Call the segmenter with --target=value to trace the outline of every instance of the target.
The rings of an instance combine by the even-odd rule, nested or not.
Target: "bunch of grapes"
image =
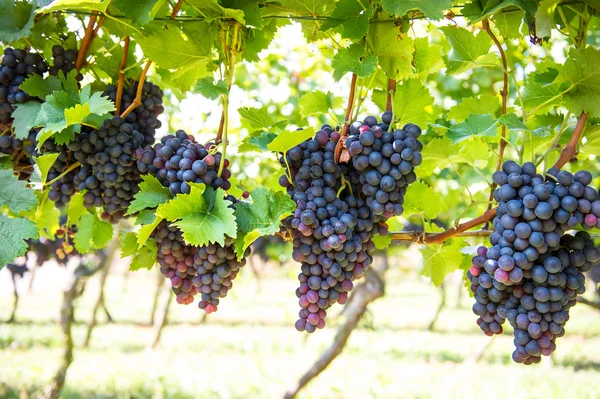
[[[35,147],[37,131],[32,129],[26,139],[22,140],[16,138],[9,134],[0,137],[0,154],[5,154],[11,156],[14,170],[18,172],[19,179],[23,180],[28,178],[33,171],[32,162],[32,157],[35,152]]]
[[[237,276],[241,267],[246,263],[245,258],[251,253],[248,248],[241,261],[238,261],[234,248],[234,241],[227,236],[224,246],[217,243],[204,246],[198,248],[193,260],[196,273],[193,282],[197,292],[201,294],[201,300],[197,305],[207,313],[211,313],[216,311],[220,301],[219,298],[224,298],[233,285],[233,281]]]
[[[414,167],[420,165],[422,161],[422,144],[418,139],[422,130],[414,124],[407,124],[401,129],[388,132],[392,117],[391,112],[384,112],[382,116],[382,122],[378,122],[377,117],[369,116],[362,121],[355,121],[350,126],[350,134],[345,143],[351,157],[354,168],[360,172],[360,184],[367,203],[375,215],[382,215],[386,218],[403,214],[402,206],[408,185],[414,182],[416,178]]]
[[[25,50],[21,49],[6,48],[0,66],[0,124],[7,124],[11,122],[11,114],[15,108],[15,104],[24,103],[32,98],[19,87],[25,80],[29,74],[36,74],[41,75],[48,70],[47,64],[39,54],[29,52]]]
[[[176,301],[180,304],[188,304],[192,303],[197,292],[196,288],[193,283],[193,279],[196,273],[195,264],[194,260],[198,253],[198,248],[193,246],[187,245],[184,240],[181,231],[175,226],[169,226],[166,221],[162,221],[155,230],[152,235],[157,242],[158,246],[157,261],[160,266],[160,270],[163,275],[170,280],[173,291],[176,296]]]
[[[75,69],[75,62],[77,58],[77,51],[72,49],[65,50],[61,45],[55,45],[52,47],[53,65],[49,69],[49,74],[54,76],[58,75],[58,71],[62,71],[65,75]],[[81,81],[83,79],[83,75],[78,72],[75,78],[77,81]]]
[[[164,186],[169,188],[172,195],[182,193],[186,194],[190,193],[190,183],[203,183],[214,188],[222,188],[227,191],[231,186],[229,180],[231,173],[228,168],[229,160],[224,160],[224,169],[219,177],[218,171],[222,156],[220,152],[211,153],[211,149],[195,142],[194,136],[189,136],[184,130],[178,130],[175,136],[169,135],[162,138],[161,143],[157,143],[154,148],[146,147],[144,151],[138,151],[138,169],[142,172],[148,172],[156,177]]]
[[[575,174],[554,169],[548,170],[547,179],[537,173],[535,165],[529,162],[521,166],[512,161],[503,163],[502,170],[494,173],[494,181],[498,186],[493,195],[498,202],[497,215],[493,223],[496,231],[490,236],[491,248],[480,247],[473,261],[473,265],[467,274],[476,300],[472,311],[479,316],[477,323],[486,335],[501,334],[504,321],[508,318],[515,329],[516,351],[512,354],[515,361],[528,364],[538,362],[540,354],[549,355],[555,348],[554,342],[568,318],[568,309],[574,304],[575,297],[585,289],[583,273],[600,261],[600,252],[594,247],[587,233],[578,233],[574,238],[564,232],[578,226],[588,229],[596,225],[600,204],[597,191],[589,186],[593,176],[584,170]]]
[[[347,195],[342,198],[337,197],[342,188],[342,175],[349,186],[357,180],[357,174],[353,174],[347,166],[341,166],[334,161],[334,153],[341,135],[326,124],[315,135],[315,137],[289,150],[282,162],[290,166],[287,175],[281,177],[280,184],[285,187],[296,204],[297,208],[292,218],[288,221],[293,239],[293,259],[301,263],[301,272],[298,277],[300,285],[296,292],[301,308],[296,326],[299,331],[313,332],[318,328],[324,328],[328,308],[337,302],[343,304],[348,300],[348,294],[353,287],[353,281],[361,277],[370,265],[372,258],[370,254],[375,248],[371,239],[378,226],[379,216],[374,215],[363,200],[352,195]],[[293,184],[289,181],[288,174],[292,178]]]
[[[161,127],[161,123],[157,117],[164,112],[163,101],[163,92],[158,86],[148,82],[144,82],[142,89],[141,104],[136,107],[133,111],[125,117],[125,121],[133,126],[137,130],[144,135],[145,140],[144,145],[154,145],[156,130]],[[120,112],[125,111],[133,102],[135,98],[139,82],[135,82],[124,89],[121,98],[121,107]],[[115,85],[109,85],[103,94],[116,103],[117,89]]]
[[[89,207],[102,205],[104,211],[102,215],[104,219],[114,222],[122,218],[126,212],[135,194],[139,191],[140,173],[136,166],[136,151],[141,150],[144,140],[143,135],[137,131],[120,117],[115,116],[105,120],[99,130],[86,134],[80,134],[77,140],[71,143],[71,147],[77,154],[82,166],[73,181],[78,183],[78,190],[88,190],[84,197],[85,204]]]

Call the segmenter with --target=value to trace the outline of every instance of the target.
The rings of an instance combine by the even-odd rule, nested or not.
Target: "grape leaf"
[[[369,20],[373,12],[372,4],[366,3],[368,8],[364,9],[360,0],[340,0],[336,3],[336,7],[332,13],[330,19],[326,20],[321,27],[322,30],[326,30],[336,28],[341,26],[341,30],[342,38],[353,39],[358,40],[364,37],[367,33],[369,29]]]
[[[111,223],[100,220],[96,214],[88,213],[84,213],[79,220],[77,232],[75,234],[73,240],[75,247],[79,253],[87,253],[93,249],[103,249],[109,242],[113,235],[113,227]]]
[[[127,215],[131,215],[132,214],[148,208],[154,208],[161,204],[165,203],[171,199],[170,191],[160,183],[157,178],[149,174],[146,175],[142,176],[142,181],[139,185],[139,192],[134,195],[134,199],[128,208]]]
[[[524,82],[522,95],[523,107],[527,114],[542,114],[554,109],[560,102],[568,84],[556,83],[545,85],[537,82],[536,79],[537,74],[532,72]]]
[[[442,55],[443,49],[441,45],[435,44],[430,44],[427,37],[415,39],[414,44],[415,44],[414,55],[414,65],[416,70],[416,74],[422,78],[423,78],[430,74],[438,72],[445,66]]]
[[[243,139],[241,144],[238,147],[238,152],[245,152],[258,151],[267,152],[269,143],[270,143],[278,136],[274,133],[263,131],[259,131],[248,135]]]
[[[392,238],[391,233],[400,231],[403,229],[403,225],[400,221],[399,217],[391,217],[386,223],[388,227],[390,234],[383,236],[378,234],[373,236],[372,240],[375,245],[377,249],[387,249],[392,242]]]
[[[496,123],[496,119],[488,114],[472,114],[465,121],[451,127],[449,129],[446,136],[451,139],[453,144],[455,144],[472,136],[487,137],[496,137],[498,129]]]
[[[444,281],[446,276],[459,268],[463,262],[466,256],[461,251],[465,243],[461,240],[452,240],[451,243],[427,245],[421,251],[424,263],[422,273],[425,276],[430,277],[433,283],[439,287]]]
[[[398,120],[398,124],[401,126],[407,123],[413,123],[423,127],[434,119],[433,110],[434,99],[430,94],[429,89],[422,84],[418,79],[410,79],[398,84],[393,99],[394,118]]]
[[[138,36],[137,41],[144,53],[144,55],[148,57],[158,65],[164,68],[177,70],[185,67],[192,68],[201,66],[210,60],[212,40],[217,34],[213,25],[203,22],[195,22],[193,27],[186,26],[185,32],[170,24],[169,29],[147,36]]]
[[[16,257],[23,256],[26,252],[28,246],[26,240],[39,237],[38,231],[34,223],[24,218],[11,218],[0,213],[0,270],[5,265],[13,261]]]
[[[563,96],[567,107],[573,113],[578,114],[584,111],[589,113],[592,116],[600,116],[600,51],[590,46],[583,49],[572,49],[564,65],[564,74],[566,81],[576,86]]]
[[[266,108],[252,108],[246,107],[244,108],[239,108],[238,112],[243,121],[249,124],[250,127],[254,129],[268,131],[274,128],[278,129],[282,129],[288,124],[284,120],[275,122],[271,116]]]
[[[536,30],[536,35],[542,38],[551,36],[552,25],[553,23],[552,21],[556,7],[560,0],[541,0],[539,4],[538,9],[535,14]]]
[[[291,214],[295,209],[295,204],[286,193],[280,192],[268,191],[263,187],[255,189],[251,193],[252,203],[243,201],[235,204],[235,216],[238,230],[235,245],[238,260],[242,259],[245,251],[257,238],[266,235],[272,235],[279,231],[281,220]]]
[[[148,241],[140,248],[138,248],[136,234],[133,232],[126,233],[122,231],[119,233],[121,245],[121,258],[129,256],[133,256],[129,270],[132,271],[136,271],[143,268],[151,270],[156,263],[157,248],[157,244],[155,240]]]
[[[382,5],[384,10],[389,13],[398,16],[398,17],[403,16],[410,10],[419,10],[423,12],[424,15],[430,19],[437,20],[442,19],[444,15],[444,11],[452,7],[452,0],[405,0],[401,1],[393,0],[382,0]]]
[[[153,209],[147,209],[139,212],[139,213],[135,219],[135,225],[151,224],[155,221],[156,217]]]
[[[484,95],[477,97],[464,97],[461,102],[452,107],[448,112],[447,117],[454,120],[457,123],[464,121],[469,116],[473,114],[488,114],[493,115],[500,110],[501,105],[499,97],[494,95]]]
[[[49,76],[44,79],[41,75],[34,74],[30,74],[26,79],[19,87],[28,94],[33,97],[37,97],[42,99],[56,91],[62,90],[62,86],[61,82],[58,77],[54,76]]]
[[[489,51],[492,45],[491,38],[485,32],[481,31],[476,35],[464,28],[455,26],[453,27],[448,26],[441,28],[452,48],[451,52],[447,55],[447,70],[449,74],[454,74],[462,72],[474,67],[480,57],[488,56],[496,56]]]
[[[315,132],[313,128],[306,128],[306,129],[294,131],[283,131],[266,146],[271,151],[281,153],[285,153],[292,148],[310,138],[314,137]]]
[[[15,138],[23,140],[27,138],[31,129],[36,125],[37,116],[43,104],[37,101],[29,101],[18,105],[17,104],[17,109],[13,111],[12,116],[14,118],[13,123]]]
[[[142,226],[138,232],[138,248],[142,248],[147,242],[150,236],[157,226],[164,220],[162,217],[154,216],[152,223],[142,225]]]
[[[358,43],[355,43],[346,48],[341,48],[333,58],[332,62],[332,66],[334,69],[333,76],[335,81],[339,81],[346,73],[351,72],[355,73],[359,77],[366,77],[375,73],[377,64],[377,56],[374,54],[366,54],[364,46]]]
[[[501,35],[506,39],[518,39],[522,37],[521,31],[520,29],[523,22],[524,16],[524,12],[520,11],[514,11],[510,12],[503,12],[495,14],[492,18]],[[540,30],[537,18],[536,19],[536,31],[539,37],[543,37],[543,35],[540,35]]]
[[[340,97],[335,97],[331,92],[325,93],[319,90],[315,90],[304,95],[299,99],[298,104],[300,108],[300,113],[304,118],[315,115],[320,115],[329,110],[339,107],[342,101]]]
[[[528,128],[516,114],[512,113],[507,114],[503,115],[498,119],[498,123],[505,126],[511,130],[529,130]]]
[[[59,228],[59,223],[60,211],[56,207],[53,201],[48,199],[49,190],[44,191],[37,191],[36,194],[40,205],[31,209],[22,215],[35,224],[40,234],[40,235],[49,239],[54,239],[56,233]]]
[[[471,24],[478,22],[506,8],[513,10],[520,9],[524,11],[528,22],[536,12],[538,7],[537,1],[533,0],[482,0],[480,1],[473,1],[465,6],[462,11],[462,15],[468,18]]]
[[[235,12],[238,10],[243,10],[243,17],[245,25],[257,28],[262,28],[264,22],[259,4],[256,0],[221,0],[220,2],[223,7],[230,12]]]
[[[244,17],[244,11],[238,9],[226,8],[219,5],[217,0],[187,0],[187,3],[200,13],[208,23],[214,20],[227,19],[233,19],[244,25],[246,24]]]
[[[191,189],[190,194],[180,194],[167,203],[160,205],[157,210],[157,215],[171,222],[182,231],[183,237],[188,244],[200,246],[216,242],[224,246],[226,236],[236,238],[236,226],[233,208],[229,208],[231,201],[225,199],[225,191],[221,189],[215,190],[211,187],[204,188],[204,185],[190,183]]]
[[[467,162],[466,163],[483,169],[487,165],[487,161],[492,155],[487,144],[480,140],[471,139],[473,140],[466,140],[461,143],[461,147],[458,153],[452,156],[452,161],[455,162]]]
[[[33,158],[35,163],[39,168],[41,175],[41,180],[42,186],[46,184],[47,176],[50,169],[60,154],[58,153],[46,153],[46,154]]]
[[[8,154],[0,153],[0,169],[7,169],[12,170],[13,165],[12,161],[12,157]]]
[[[58,11],[68,10],[73,11],[99,11],[105,13],[107,8],[112,1],[100,0],[57,0],[44,7],[37,11],[40,13],[48,13]]]
[[[433,219],[443,210],[441,196],[425,183],[418,181],[411,185],[407,192],[404,205],[404,215],[409,216],[413,214],[422,214],[428,219]]]
[[[194,91],[202,95],[207,98],[212,100],[216,100],[220,95],[228,94],[227,84],[222,80],[215,82],[213,77],[206,77],[197,80],[195,84]]]
[[[244,59],[250,62],[255,62],[259,61],[258,53],[267,48],[273,39],[278,27],[278,20],[271,20],[260,29],[252,29],[249,33],[250,37],[245,42],[245,49],[242,55]]]
[[[124,16],[130,18],[135,24],[143,26],[152,20],[160,8],[162,4],[166,3],[166,0],[113,0],[112,5],[118,8],[122,12]]]
[[[391,26],[387,24],[376,23],[371,25],[367,41],[378,59],[380,67],[384,71],[388,78],[399,80],[408,78],[413,72],[412,64],[414,48],[414,41],[409,35],[401,35],[400,28]]]
[[[22,211],[26,211],[39,204],[33,189],[27,187],[27,182],[19,180],[14,174],[12,170],[0,170],[0,187],[3,187],[0,191],[0,209],[2,209],[5,205],[12,213],[17,214]]]
[[[80,192],[76,192],[71,198],[68,205],[67,211],[68,223],[72,225],[73,224],[78,224],[81,216],[87,213],[87,209],[85,208],[84,201],[84,193]]]
[[[14,41],[30,33],[34,23],[35,6],[27,1],[4,0],[0,0],[0,41],[7,42]]]

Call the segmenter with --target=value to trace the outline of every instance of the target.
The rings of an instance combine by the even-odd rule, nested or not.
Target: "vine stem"
[[[146,75],[153,61],[148,60],[141,74],[138,82],[138,86],[135,98],[133,102],[121,115],[122,118],[124,118],[130,113],[138,106],[141,104],[141,99],[143,88],[144,83]]]
[[[386,106],[386,111],[391,112],[393,112],[393,98],[396,90],[397,82],[397,81],[393,79],[389,79],[388,82],[388,88]],[[392,117],[393,119],[393,114]]]
[[[170,16],[170,19],[173,20],[175,19],[182,6],[183,2],[183,0],[178,0],[175,6],[174,7],[172,12]]]
[[[559,158],[556,162],[553,167],[557,168],[561,168],[574,157],[577,151],[576,147],[581,138],[587,119],[588,115],[586,112],[582,112],[578,120],[573,132],[572,136],[567,144],[564,148]]]
[[[439,233],[409,232],[390,233],[393,241],[411,241],[423,244],[440,244],[453,237],[478,237],[490,235],[492,231],[486,230],[468,232],[468,230],[492,220],[496,215],[497,208],[494,208],[487,211],[482,215],[464,223],[455,226],[443,232]]]
[[[98,22],[94,28],[92,35],[92,39],[94,39],[97,35],[99,30],[103,25],[106,19],[106,15],[102,15],[98,21]],[[88,45],[88,49],[89,51],[89,47]],[[91,45],[91,40],[90,43]]]
[[[81,164],[79,161],[72,165],[64,171],[58,176],[54,179],[44,184],[44,187],[51,185],[57,181],[58,181],[67,174],[82,165]]]
[[[221,158],[218,171],[218,176],[221,176],[225,164],[228,141],[227,135],[228,131],[228,121],[229,95],[233,81],[237,55],[238,49],[239,23],[235,22],[234,27],[233,36],[229,53],[227,58],[228,63],[226,71],[227,87],[227,92],[223,98],[223,109],[219,131],[217,135],[217,142],[222,142],[223,145]],[[224,43],[224,50],[227,51],[227,43]]]
[[[119,72],[119,78],[117,87],[116,100],[116,109],[114,114],[119,117],[120,111],[121,106],[123,89],[124,85],[125,77],[125,69],[127,62],[129,47],[130,39],[127,35],[124,40],[123,52],[122,55]]]
[[[85,32],[76,60],[75,64],[75,68],[78,72],[80,70],[85,59],[90,45],[93,38],[94,29],[94,25],[98,16],[98,12],[94,12],[90,17]]]
[[[498,39],[492,31],[488,19],[482,21],[484,30],[485,30],[499,51],[501,57],[503,68],[503,87],[500,93],[502,98],[502,115],[505,115],[507,111],[508,85],[508,67],[506,55],[502,46]],[[506,125],[502,125],[501,132],[501,139],[499,147],[498,160],[496,168],[496,172],[501,169],[505,150],[507,145],[506,134]],[[491,211],[494,190],[496,189],[496,185],[493,181],[490,187],[490,193],[488,199],[489,203],[487,211]],[[489,226],[486,222],[486,228]]]
[[[348,135],[354,102],[355,95],[357,83],[357,74],[353,73],[350,87],[350,91],[344,120],[344,124],[340,133],[340,138],[336,146],[334,153],[334,159],[336,163],[339,162],[342,152],[344,145],[344,138]]]

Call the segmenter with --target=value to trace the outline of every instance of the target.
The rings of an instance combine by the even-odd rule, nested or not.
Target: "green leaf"
[[[441,45],[435,44],[430,44],[428,37],[414,39],[414,45],[415,43],[414,58],[414,65],[416,70],[416,74],[423,78],[430,74],[438,72],[445,66],[442,55],[443,53],[443,49]]]
[[[12,157],[8,154],[0,153],[0,169],[5,169],[12,170],[13,165],[12,161]]]
[[[32,208],[27,212],[22,215],[35,224],[40,234],[40,235],[49,239],[54,239],[56,233],[59,228],[59,223],[60,211],[55,206],[54,202],[48,199],[49,190],[44,191],[37,191],[36,193],[40,206]]]
[[[492,18],[501,35],[506,39],[518,39],[522,37],[521,28],[525,14],[521,11],[516,10],[511,12],[502,12],[495,14]],[[536,31],[538,36],[543,37],[540,33],[540,29],[538,24],[538,20],[536,18]]]
[[[85,11],[89,12],[94,11],[99,11],[105,13],[107,8],[111,1],[103,0],[57,0],[44,7],[37,11],[40,13],[47,13],[51,12],[68,10],[73,11]]]
[[[500,14],[500,11],[506,9],[506,11],[514,12],[519,9],[525,11],[525,17],[528,22],[532,22],[532,19],[537,9],[537,1],[533,0],[480,0],[478,1],[474,1],[466,5],[462,10],[462,14],[468,18],[471,24],[478,22],[494,14]]]
[[[160,6],[166,2],[166,0],[113,0],[112,5],[118,8],[122,12],[124,16],[130,18],[136,24],[143,26],[152,20]]]
[[[266,108],[252,108],[246,107],[238,109],[238,112],[241,118],[246,122],[253,128],[259,130],[257,129],[269,130],[276,124]]]
[[[76,192],[71,198],[68,205],[67,211],[68,223],[71,224],[78,224],[81,216],[87,213],[87,209],[85,208],[84,201],[84,193],[80,192]]]
[[[19,87],[28,94],[33,97],[37,97],[43,99],[47,96],[51,94],[55,91],[59,91],[62,89],[62,85],[59,79],[55,76],[49,76],[45,79],[40,75],[34,74],[30,74],[27,78]]]
[[[206,188],[202,185],[190,183],[191,189],[190,194],[179,194],[171,201],[158,207],[156,214],[161,217],[171,222],[180,229],[186,242],[190,245],[201,246],[216,242],[224,246],[226,236],[236,238],[236,226],[233,208],[229,208],[232,202],[225,199],[225,191],[221,189],[215,190],[210,187]]]
[[[153,209],[145,209],[147,210],[140,211],[136,218],[135,219],[135,225],[152,224],[156,219],[156,217]]]
[[[17,104],[17,109],[13,111],[12,116],[14,118],[12,127],[13,126],[16,138],[23,140],[27,138],[31,129],[36,125],[37,116],[42,106],[41,102],[35,101],[29,101],[18,105]]]
[[[244,25],[246,24],[244,17],[244,11],[238,9],[226,8],[219,5],[217,0],[188,0],[187,2],[204,17],[205,17],[207,22],[224,19],[233,19]]]
[[[93,249],[101,249],[107,246],[113,235],[113,227],[111,223],[100,220],[96,214],[86,213],[80,217],[77,231],[74,236],[73,242],[78,252],[83,253],[87,253]]]
[[[511,130],[518,130],[520,131],[525,130],[529,130],[528,128],[516,114],[512,113],[507,114],[503,115],[498,119],[498,123],[505,126]]]
[[[256,0],[221,0],[221,4],[227,11],[225,12],[237,12],[237,10],[243,10],[243,20],[245,21],[245,25],[257,28],[262,28],[264,22],[262,17],[261,8]]]
[[[564,74],[566,81],[575,86],[574,89],[565,94],[565,102],[568,109],[572,112],[576,114],[583,112],[587,112],[592,116],[600,116],[600,51],[593,47],[589,46],[583,49],[572,49],[564,65]]]
[[[409,79],[397,85],[396,91],[393,98],[394,116],[400,126],[409,123],[413,123],[423,127],[428,123],[434,120],[433,109],[434,99],[430,94],[429,89],[422,84],[418,79]]]
[[[14,174],[12,170],[0,170],[0,187],[2,188],[0,191],[0,211],[5,205],[12,213],[17,214],[22,211],[26,211],[39,204],[33,189],[27,187],[27,182],[19,180]]]
[[[442,19],[444,15],[444,11],[452,7],[452,0],[405,0],[401,1],[395,0],[382,0],[382,5],[384,10],[389,13],[400,17],[405,15],[409,10],[419,10],[423,12],[424,15],[430,19],[437,20]]]
[[[547,85],[536,82],[537,73],[532,73],[524,82],[522,95],[523,107],[527,114],[544,114],[554,109],[561,101],[565,88],[563,84],[559,83],[555,83]]]
[[[220,95],[224,95],[228,93],[227,84],[222,80],[215,82],[213,77],[206,77],[197,80],[194,89],[194,91],[203,95],[203,96],[212,100],[216,100]]]
[[[453,161],[458,162],[466,162],[466,163],[483,169],[487,165],[487,161],[491,156],[492,154],[487,144],[480,140],[466,140],[461,143],[460,151],[454,156],[451,155]]]
[[[146,56],[152,60],[159,66],[165,68],[178,70],[186,67],[191,68],[204,67],[204,64],[211,58],[212,40],[216,34],[214,26],[204,22],[195,22],[193,27],[186,27],[185,32],[170,24],[167,30],[148,36],[138,36],[137,41]]]
[[[387,249],[392,242],[392,238],[391,234],[383,236],[378,234],[373,236],[372,240],[375,245],[376,249]],[[399,217],[391,217],[386,223],[388,226],[389,232],[397,232],[403,230],[403,226],[400,221]]]
[[[76,124],[82,123],[90,114],[90,105],[87,103],[83,104],[77,104],[73,107],[64,110],[64,112],[66,127]]]
[[[496,119],[492,116],[487,114],[472,114],[465,121],[450,128],[447,133],[447,137],[451,139],[453,144],[455,144],[463,140],[473,136],[486,137],[496,137],[497,131]]]
[[[0,214],[0,269],[8,263],[10,263],[17,257],[25,255],[28,247],[26,240],[39,237],[38,231],[34,223],[24,218],[10,218],[6,215]]]
[[[50,169],[60,154],[58,153],[48,153],[38,157],[34,157],[34,161],[40,169],[41,175],[41,180],[42,186],[46,184],[47,176]]]
[[[448,54],[447,70],[449,74],[453,74],[463,72],[474,67],[479,58],[490,54],[490,49],[492,45],[491,39],[485,32],[481,31],[476,35],[464,28],[448,26],[441,28],[453,50]]]
[[[364,37],[367,33],[369,29],[369,20],[373,12],[371,4],[367,3],[367,9],[364,9],[360,0],[340,0],[336,3],[336,7],[328,20],[323,23],[321,29],[326,30],[334,28],[341,27],[342,38],[353,39],[358,40]]]
[[[315,132],[313,128],[306,128],[306,129],[295,131],[283,131],[274,139],[266,147],[271,151],[285,154],[288,151],[295,146],[301,143],[310,138],[314,137]]]
[[[134,199],[131,203],[126,214],[130,215],[132,214],[148,208],[154,208],[169,201],[171,197],[169,190],[160,183],[157,178],[149,174],[142,176],[142,181],[139,185],[139,192],[134,195]]]
[[[421,214],[428,219],[434,219],[442,210],[442,197],[433,190],[433,189],[423,182],[417,181],[410,186],[407,192],[404,205],[405,213],[405,217],[414,214]]]
[[[538,9],[535,14],[536,30],[537,36],[542,38],[551,36],[551,32],[552,28],[554,13],[558,4],[561,0],[541,0]]]
[[[458,269],[463,262],[466,256],[461,251],[465,244],[460,240],[453,240],[451,243],[428,245],[423,248],[421,252],[424,260],[423,269],[423,275],[431,278],[432,282],[439,287],[444,281],[446,276]]]
[[[483,95],[478,97],[469,97],[463,98],[461,102],[454,106],[449,110],[447,115],[448,119],[453,119],[457,123],[464,121],[469,116],[473,114],[488,114],[493,115],[500,109],[501,105],[499,97],[494,95]]]
[[[163,221],[163,217],[154,216],[153,222],[149,224],[144,224],[140,229],[138,233],[138,247],[141,248],[146,244],[150,236],[157,226]]]
[[[280,192],[268,191],[263,187],[255,189],[251,193],[252,203],[243,201],[235,204],[235,216],[238,230],[235,245],[238,259],[242,258],[247,248],[259,237],[266,235],[272,235],[279,231],[281,220],[286,217],[292,214],[295,209],[295,204],[286,193]]]
[[[152,269],[156,262],[157,248],[156,241],[152,240],[148,241],[140,248],[138,248],[137,238],[135,232],[125,232],[121,231],[119,234],[121,246],[121,258],[124,258],[128,256],[133,256],[129,270],[133,272],[142,268],[148,269]]]
[[[332,62],[332,66],[334,69],[333,76],[335,81],[339,81],[346,73],[351,72],[356,73],[358,77],[366,77],[375,73],[377,64],[377,56],[374,54],[366,54],[364,46],[356,43],[348,47],[339,49],[337,53],[333,58]]]
[[[243,139],[242,142],[238,148],[238,152],[244,152],[259,151],[265,152],[269,151],[268,146],[277,136],[277,134],[269,132],[264,131],[261,131],[250,134]]]
[[[0,0],[0,41],[9,42],[14,41],[29,34],[34,24],[34,16],[35,6],[27,1],[4,0]]]
[[[304,95],[297,101],[300,108],[300,114],[305,118],[309,116],[325,114],[330,109],[338,107],[341,103],[341,98],[335,96],[330,92],[325,93],[325,92],[319,90],[315,90]]]
[[[412,64],[414,48],[415,48],[414,40],[409,35],[402,35],[399,27],[391,26],[389,24],[377,23],[373,23],[370,28],[367,40],[374,53],[379,61],[379,65],[388,78],[398,80],[406,79],[412,74],[413,70]]]
[[[249,31],[249,37],[245,42],[245,49],[242,55],[244,59],[250,62],[255,62],[259,61],[258,53],[267,48],[272,41],[278,28],[278,20],[271,20],[261,29],[253,29]]]
[[[137,237],[135,232],[131,232],[119,231],[119,237],[121,249],[120,257],[123,258],[134,255],[138,250]]]

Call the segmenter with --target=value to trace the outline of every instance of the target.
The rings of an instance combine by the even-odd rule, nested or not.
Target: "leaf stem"
[[[75,68],[78,72],[80,70],[85,59],[92,39],[93,39],[94,25],[99,14],[95,11],[90,17],[85,32],[85,34],[78,52],[75,64]]]
[[[334,153],[334,159],[336,163],[339,162],[340,157],[343,149],[344,143],[344,138],[347,137],[351,121],[350,121],[352,114],[357,83],[357,77],[356,73],[353,73],[350,87],[350,91],[345,115],[344,122],[340,135],[341,136],[336,146]]]
[[[586,112],[582,112],[578,120],[574,130],[571,138],[568,143],[563,150],[559,158],[553,166],[555,168],[561,168],[568,162],[573,159],[576,154],[576,148],[581,138],[587,119],[588,115]]]
[[[183,0],[178,0],[174,7],[172,12],[170,16],[170,19],[173,20],[175,19],[182,6],[183,2]]]
[[[50,181],[45,183],[43,187],[49,186],[58,181],[67,174],[77,168],[81,166],[81,163],[78,161],[72,165],[64,171],[58,176],[54,179]]]
[[[141,98],[146,75],[153,61],[148,60],[140,76],[137,89],[136,96],[134,100],[130,106],[121,114],[121,117],[124,118],[135,109],[135,108],[141,104]]]

